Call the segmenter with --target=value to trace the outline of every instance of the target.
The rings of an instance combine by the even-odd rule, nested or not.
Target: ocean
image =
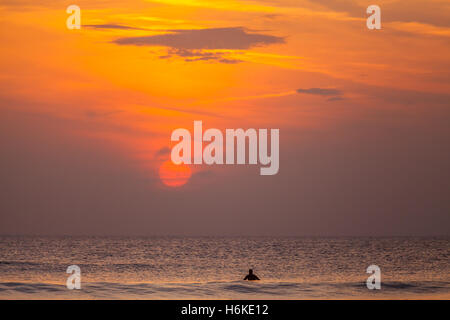
[[[0,236],[0,299],[401,299],[450,298],[450,237],[400,237],[394,238],[346,237],[336,238],[306,237],[53,237],[31,236]],[[68,290],[65,283],[70,274],[66,273],[67,266],[78,265],[81,271],[81,289]],[[366,280],[371,275],[365,272],[369,265],[378,265],[381,271],[381,290],[368,290]],[[262,281],[246,282],[242,280],[250,267]]]

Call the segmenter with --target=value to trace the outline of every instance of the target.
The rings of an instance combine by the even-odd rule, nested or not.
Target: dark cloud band
[[[257,46],[267,45],[280,43],[284,43],[284,38],[275,36],[257,33],[251,33],[241,27],[235,27],[233,28],[215,28],[205,29],[183,30],[173,30],[168,33],[160,35],[145,36],[139,37],[126,37],[115,40],[114,43],[121,45],[152,46],[164,46],[178,49],[191,50],[238,49],[242,50]]]

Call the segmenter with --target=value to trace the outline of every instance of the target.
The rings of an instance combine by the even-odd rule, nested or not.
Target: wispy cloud
[[[179,58],[184,58],[184,61],[188,62],[203,61],[210,61],[223,63],[230,64],[239,63],[243,60],[233,59],[228,58],[225,56],[229,53],[227,52],[208,51],[202,50],[198,50],[176,49],[169,49],[166,55],[158,57],[161,59],[168,59],[176,57]]]
[[[335,96],[337,97],[332,97],[326,100],[329,101],[339,101],[344,100],[344,98],[340,96]]]
[[[121,110],[107,111],[102,112],[93,110],[89,110],[85,112],[85,115],[90,118],[106,117],[116,114],[123,112]]]
[[[341,93],[340,91],[336,89],[320,88],[310,88],[308,89],[297,89],[297,92],[300,93],[310,94],[314,95],[327,96],[333,96],[338,95]]]
[[[397,30],[410,33],[425,35],[441,36],[445,36],[450,37],[450,28],[446,27],[440,27],[428,24],[421,23],[415,22],[392,22],[388,24],[388,26]]]
[[[155,156],[157,158],[161,158],[166,156],[170,154],[171,150],[169,147],[166,146],[161,148],[156,151]]]
[[[444,27],[450,27],[450,18],[449,20],[450,7],[448,1],[434,0],[427,1],[425,6],[423,0],[409,0],[408,3],[407,10],[405,7],[405,2],[401,0],[392,0],[390,1],[385,1],[380,5],[382,10],[382,24],[385,24],[393,22],[404,23],[416,23]],[[363,1],[333,0],[314,0],[314,4],[319,4],[336,12],[345,13],[352,17],[359,17],[364,18],[365,10],[369,4]],[[384,12],[388,14],[383,14]]]
[[[235,11],[248,12],[265,12],[269,13],[273,12],[276,8],[272,6],[261,4],[255,2],[249,3],[248,1],[230,0],[214,0],[216,1],[208,0],[146,0],[149,2],[154,2],[168,5],[197,7],[213,9],[218,10]]]
[[[133,27],[124,25],[112,24],[99,24],[97,25],[83,25],[82,27],[86,28],[103,29],[110,29],[129,30],[146,30],[142,28]]]
[[[343,93],[339,90],[334,88],[313,88],[303,89],[301,88],[296,90],[297,93],[304,94],[316,95],[326,97],[330,97],[326,100],[329,101],[337,101],[344,100],[344,98],[340,95]]]

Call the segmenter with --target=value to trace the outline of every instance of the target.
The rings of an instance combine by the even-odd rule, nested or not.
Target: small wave
[[[42,283],[31,283],[11,282],[0,283],[0,291],[15,291],[19,293],[37,293],[54,292],[58,292],[66,289],[65,286],[52,284]]]
[[[25,266],[33,266],[40,265],[39,263],[27,261],[0,261],[0,265],[8,265]]]
[[[427,281],[406,283],[402,282],[382,282],[382,290],[368,290],[365,283],[354,282],[344,283],[317,283],[261,282],[249,283],[240,281],[195,283],[139,283],[83,282],[81,290],[68,290],[64,284],[13,282],[0,282],[0,298],[13,299],[21,298],[30,299],[39,299],[43,298],[52,299],[180,299],[276,299],[317,299],[340,298],[373,298],[375,293],[378,298],[383,297],[387,298],[406,297],[411,295],[450,294],[450,282]]]
[[[435,292],[448,291],[450,290],[450,282],[434,281],[422,281],[418,282],[407,282],[409,283],[401,282],[383,282],[382,285],[385,288],[396,290],[400,290],[416,292],[421,293]]]

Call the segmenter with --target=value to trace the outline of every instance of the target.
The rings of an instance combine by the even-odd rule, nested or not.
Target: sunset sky
[[[1,178],[0,234],[165,235],[438,235],[450,233],[450,1],[282,0],[96,0],[0,0],[0,116]],[[223,166],[191,166],[187,173],[164,163],[170,159],[171,133],[176,128],[192,129],[194,120],[202,120],[204,128],[280,128],[280,170],[276,176],[259,176],[259,165]],[[382,30],[368,30],[366,8],[374,3],[380,6]],[[73,3],[81,7],[81,30],[68,30],[66,8]],[[172,171],[187,183],[167,183]]]

